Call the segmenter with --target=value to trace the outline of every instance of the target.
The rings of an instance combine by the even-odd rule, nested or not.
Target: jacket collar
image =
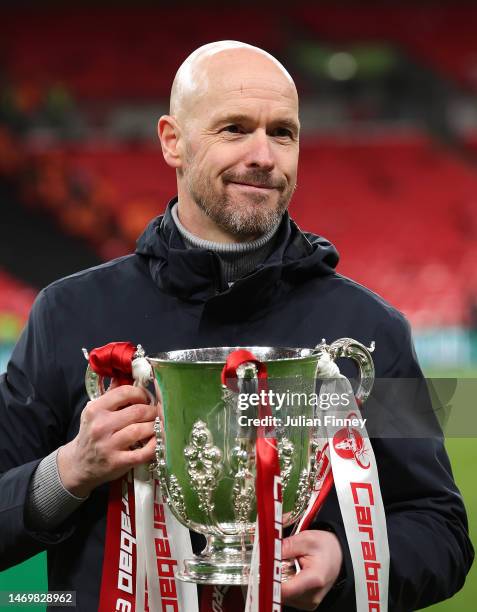
[[[320,245],[313,244],[318,237],[301,232],[286,212],[275,235],[275,248],[263,263],[258,266],[252,273],[238,280],[230,288],[222,281],[219,257],[215,253],[204,249],[186,247],[172,217],[171,208],[177,201],[177,197],[170,201],[164,214],[152,220],[138,241],[136,253],[148,259],[151,276],[157,285],[163,290],[184,300],[192,302],[210,302],[219,303],[221,307],[242,302],[243,294],[247,296],[247,303],[256,303],[270,300],[275,293],[282,279],[286,284],[297,282],[310,276],[333,273],[338,259],[337,253],[333,246],[324,239],[319,239]]]

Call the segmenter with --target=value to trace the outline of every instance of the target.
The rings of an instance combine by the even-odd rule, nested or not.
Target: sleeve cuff
[[[36,531],[52,530],[65,521],[87,498],[80,498],[74,495],[65,488],[58,473],[57,462],[58,449],[41,461],[34,473],[30,484],[26,506],[25,520],[29,528]]]

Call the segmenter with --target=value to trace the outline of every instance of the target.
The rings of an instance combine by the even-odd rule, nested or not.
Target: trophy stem
[[[200,555],[196,555],[191,559],[184,559],[184,569],[176,575],[181,581],[203,584],[227,584],[244,585],[248,584],[253,544],[252,536],[248,534],[225,536],[212,535],[207,537],[207,545]]]

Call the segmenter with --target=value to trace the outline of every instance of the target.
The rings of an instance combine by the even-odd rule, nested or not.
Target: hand
[[[311,611],[317,608],[336,581],[340,571],[343,558],[341,546],[337,537],[334,533],[320,530],[308,530],[282,540],[282,559],[297,559],[301,567],[301,571],[282,584],[282,603],[289,605],[298,609]]]
[[[88,403],[82,413],[79,432],[75,439],[60,448],[57,458],[58,469],[61,480],[65,488],[78,497],[85,497],[100,484],[117,479],[135,466],[148,462],[154,458],[155,448],[154,421],[157,415],[157,406],[146,404],[147,398],[145,391],[137,387],[125,385],[114,388],[110,388],[106,394]],[[139,448],[134,448],[139,441],[145,445]]]

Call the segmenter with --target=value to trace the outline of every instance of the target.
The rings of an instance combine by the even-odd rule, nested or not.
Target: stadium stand
[[[223,6],[219,12],[213,6],[172,8],[142,7],[140,12],[123,5],[111,11],[109,7],[75,7],[75,11],[59,6],[53,11],[30,8],[27,20],[22,9],[2,9],[2,40],[0,44],[0,54],[5,71],[21,81],[29,83],[29,98],[38,98],[38,88],[45,84],[64,83],[79,99],[142,99],[166,97],[178,62],[197,46],[216,38],[218,31],[223,39],[240,37],[243,32],[236,8]],[[398,45],[406,52],[464,87],[477,90],[477,7],[469,4],[421,6],[412,3],[386,4],[363,4],[358,11],[350,11],[346,5],[330,4],[321,5],[301,3],[296,7],[271,12],[268,7],[247,6],[247,40],[278,53],[287,47],[293,30],[309,32],[323,41],[346,44],[350,41],[384,41]],[[89,41],[85,46],[85,31]]]
[[[153,8],[142,7],[141,11],[128,7],[115,7],[113,12],[109,7],[75,7],[75,11],[59,6],[53,11],[30,8],[28,20],[21,9],[2,9],[2,39],[0,51],[5,70],[20,80],[41,84],[63,82],[79,99],[140,99],[167,97],[178,62],[195,48],[217,37],[218,31],[224,39],[238,37],[241,30],[236,9],[232,6],[222,6],[219,12],[213,7]],[[271,50],[280,49],[287,42],[286,28],[281,26],[278,14],[265,7],[250,6],[247,10],[247,40]]]
[[[14,278],[4,270],[0,269],[0,344],[10,342],[14,342],[18,336],[27,318],[36,294],[34,289]]]
[[[175,176],[165,165],[158,146],[138,139],[134,142],[108,140],[87,131],[81,139],[70,137],[67,124],[87,108],[90,120],[113,111],[121,101],[131,104],[166,99],[176,66],[191,49],[214,38],[238,38],[237,11],[231,6],[217,12],[214,7],[142,8],[140,12],[124,6],[111,11],[105,6],[93,9],[77,7],[72,11],[57,6],[53,12],[29,7],[29,20],[20,8],[3,10],[2,19],[5,33],[0,44],[4,90],[0,118],[0,176],[13,187],[25,210],[46,213],[65,234],[87,242],[104,260],[132,250],[136,238],[150,218],[163,210],[166,201],[175,193]],[[468,323],[469,299],[477,292],[476,251],[477,223],[476,214],[477,172],[457,149],[438,143],[420,128],[397,131],[363,131],[364,135],[314,137],[304,134],[298,187],[291,210],[298,223],[333,240],[342,254],[341,271],[368,286],[405,311],[416,327],[448,326]],[[406,5],[363,5],[359,11],[348,11],[346,5],[301,5],[272,13],[267,7],[248,6],[247,35],[241,37],[281,55],[298,35],[344,48],[350,42],[382,41],[391,44],[466,88],[477,88],[477,8],[470,5],[421,7]],[[64,123],[66,131],[39,138],[35,130],[43,122]],[[467,137],[467,151],[476,153],[475,137]]]
[[[331,238],[337,245],[342,257],[341,271],[376,291],[406,312],[416,326],[451,325],[466,321],[468,295],[477,290],[475,263],[477,259],[477,210],[475,199],[477,191],[477,175],[472,167],[422,134],[409,134],[395,138],[369,138],[360,141],[324,139],[306,142],[303,148],[294,215],[298,221]]]
[[[393,43],[399,46],[412,57],[421,61],[462,86],[477,91],[477,7],[471,4],[449,3],[433,4],[431,8],[424,4],[417,7],[415,3],[375,4],[363,4],[358,11],[342,5],[329,5],[301,4],[293,12],[293,21],[311,32],[320,39],[336,43],[347,44],[351,41],[384,41],[388,44]]]
[[[477,174],[467,162],[422,133],[410,132],[398,135],[360,138],[305,138],[302,147],[299,181],[291,210],[298,223],[331,239],[337,245],[342,257],[341,271],[368,286],[405,311],[417,326],[452,325],[466,320],[467,298],[470,292],[477,290],[477,273],[473,263],[477,258],[477,221],[475,201],[477,190]],[[57,216],[64,230],[87,237],[103,256],[106,242],[120,235],[124,252],[133,249],[135,239],[150,218],[162,211],[166,202],[175,192],[174,173],[166,167],[158,146],[89,143],[84,146],[68,146],[35,156],[37,166],[42,168],[33,200],[41,203]],[[53,186],[58,166],[64,175],[75,177],[90,189],[89,213],[73,207],[67,194],[48,185],[47,177],[52,173]],[[116,225],[100,222],[101,214],[103,219],[114,218]]]
[[[96,144],[89,144],[85,147],[70,147],[65,151],[68,162],[78,172],[98,180],[104,185],[111,186],[111,196],[104,204],[115,217],[121,233],[130,248],[151,218],[162,212],[165,204],[175,192],[175,175],[165,165],[159,145],[155,146],[146,144],[131,146],[127,145],[119,146],[110,143],[106,145]],[[103,201],[98,197],[98,202]]]
[[[19,336],[27,318],[36,294],[36,290],[21,282],[13,277],[4,270],[0,268],[0,372],[3,372],[5,368],[14,344]]]

